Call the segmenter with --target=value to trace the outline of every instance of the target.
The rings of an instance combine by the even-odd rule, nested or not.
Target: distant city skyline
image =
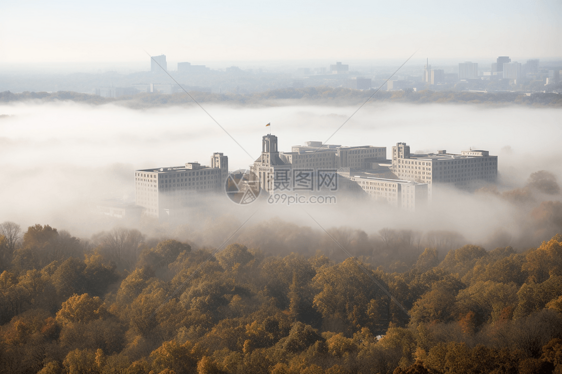
[[[145,61],[146,51],[152,55],[166,54],[173,71],[177,62],[205,63],[209,61],[267,61],[320,60],[342,61],[390,59],[404,59],[416,50],[419,58],[464,60],[458,62],[494,59],[503,54],[522,61],[527,58],[549,59],[562,57],[561,25],[562,5],[559,1],[525,2],[476,1],[461,4],[437,1],[415,2],[354,1],[343,4],[335,1],[289,1],[282,3],[256,3],[249,1],[230,2],[184,3],[178,1],[150,2],[99,1],[94,3],[63,1],[41,2],[32,0],[27,2],[6,1],[0,7],[0,65],[55,63],[117,63]]]
[[[324,68],[329,69],[330,65],[337,61],[343,60],[353,70],[359,69],[386,68],[393,70],[405,61],[396,58],[376,59],[327,59],[259,60],[199,60],[191,59],[191,64],[200,66],[204,65],[211,69],[224,70],[229,67],[235,66],[244,69],[265,69],[264,71],[294,70],[302,68]],[[43,74],[74,73],[80,72],[91,73],[116,72],[124,74],[152,71],[150,59],[145,53],[143,61],[91,61],[69,62],[0,62],[0,73],[19,72]],[[494,63],[499,55],[482,58],[463,57],[457,58],[437,58],[430,56],[416,55],[401,69],[401,73],[412,68],[423,72],[428,57],[431,64],[437,67],[446,67],[450,69],[458,69],[459,63],[463,63],[468,61],[479,64],[479,69],[490,70],[491,63]],[[535,56],[516,56],[511,59],[524,63],[529,60],[536,59],[542,64],[554,63],[557,65],[562,63],[562,57],[539,58]],[[186,60],[171,59],[165,52],[167,59],[168,71],[177,71],[177,64],[186,62]]]

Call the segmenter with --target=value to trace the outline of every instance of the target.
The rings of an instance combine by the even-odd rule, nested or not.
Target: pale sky
[[[220,1],[137,0],[133,1],[107,0],[86,1],[42,0],[0,0],[0,63],[107,62],[130,62],[147,60],[144,49],[153,55],[166,54],[169,61],[258,61],[324,59],[402,59],[417,51],[419,56],[434,58],[478,58],[494,59],[499,55],[534,58],[557,58],[562,56],[562,0],[460,1],[374,1],[350,0],[346,1],[312,0],[254,1],[250,0]]]

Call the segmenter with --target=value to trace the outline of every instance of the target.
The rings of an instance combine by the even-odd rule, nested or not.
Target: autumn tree
[[[69,299],[62,303],[61,309],[57,312],[56,317],[57,321],[62,324],[65,324],[73,322],[86,322],[107,317],[108,313],[102,300],[98,297],[92,297],[86,293],[81,295],[72,295]]]
[[[466,245],[458,249],[449,251],[439,266],[444,269],[454,274],[458,274],[461,279],[469,270],[471,270],[479,259],[487,255],[486,250],[478,246],[470,245]]]
[[[355,259],[349,258],[342,263],[329,268],[320,268],[313,280],[313,285],[319,291],[314,299],[314,305],[322,315],[326,323],[331,324],[335,328],[349,332],[359,331],[361,327],[373,327],[372,324],[376,322],[371,317],[371,301],[380,301],[386,295],[380,287],[387,287],[377,274]]]
[[[560,187],[557,182],[555,175],[545,170],[541,170],[533,173],[529,177],[527,186],[532,189],[539,191],[543,193],[553,195],[560,194]]]
[[[101,374],[101,369],[96,363],[96,352],[92,350],[81,350],[77,349],[68,353],[63,362],[64,370],[69,374]]]
[[[6,245],[8,250],[12,252],[17,248],[21,239],[21,226],[11,221],[7,221],[0,224],[0,236],[4,236],[6,240]]]
[[[11,264],[12,260],[13,251],[9,250],[6,237],[2,235],[0,235],[0,271],[3,271],[9,268]]]
[[[140,255],[136,268],[150,267],[156,271],[159,272],[168,270],[168,265],[176,260],[179,254],[183,252],[187,253],[191,252],[191,246],[187,244],[174,240],[166,240],[159,243],[155,248],[145,249]]]
[[[475,318],[474,321],[477,326],[485,322],[491,322],[499,319],[503,310],[507,307],[515,305],[518,301],[517,293],[518,291],[517,287],[514,283],[508,284],[489,281],[485,282],[477,282],[469,287],[460,291],[456,298],[456,312],[460,315],[465,316],[472,313]]]
[[[317,332],[317,331],[310,326],[304,324],[300,322],[295,322],[292,326],[288,336],[280,340],[278,344],[286,351],[292,353],[297,353],[303,351],[316,342],[323,339]]]
[[[189,341],[181,345],[173,340],[164,343],[150,354],[152,361],[152,367],[157,373],[167,369],[172,370],[177,373],[195,372],[197,369],[197,363],[205,354],[204,350],[198,345],[194,345]]]
[[[415,302],[413,307],[410,311],[411,318],[410,323],[414,326],[420,323],[448,322],[453,320],[455,315],[455,301],[457,293],[463,288],[462,283],[451,277],[450,279],[442,280],[434,284],[431,289]]]
[[[117,227],[108,232],[104,232],[97,234],[93,237],[93,241],[97,246],[97,250],[106,258],[115,262],[119,269],[125,269],[132,270],[144,248],[145,237],[141,232],[135,229],[128,229],[121,227]]]
[[[521,267],[529,274],[529,278],[535,282],[540,283],[546,280],[552,275],[562,275],[562,235],[558,234],[551,239],[550,241],[542,243],[540,247],[529,252],[526,257],[526,263]]]
[[[254,256],[249,252],[247,247],[242,245],[236,244],[231,244],[222,251],[217,254],[216,257],[220,264],[225,270],[229,270],[236,266],[242,266],[247,264],[254,259]]]
[[[417,261],[414,266],[416,268],[423,272],[427,271],[431,269],[439,264],[438,254],[436,249],[430,248],[426,248],[423,253],[419,256]]]

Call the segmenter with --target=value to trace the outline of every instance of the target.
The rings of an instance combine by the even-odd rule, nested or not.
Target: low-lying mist
[[[470,106],[434,105],[377,104],[366,106],[329,140],[329,144],[386,146],[388,155],[395,142],[407,142],[413,151],[434,152],[441,148],[454,153],[471,148],[484,149],[499,157],[499,185],[473,194],[448,188],[435,196],[431,206],[413,213],[399,210],[361,198],[341,198],[336,205],[288,206],[257,203],[241,207],[222,196],[207,202],[199,202],[179,221],[159,223],[143,219],[133,225],[150,236],[179,238],[200,247],[215,247],[237,241],[275,253],[324,250],[336,252],[338,246],[330,236],[360,256],[376,240],[381,241],[380,229],[388,228],[403,232],[411,232],[426,246],[437,233],[455,233],[455,244],[473,243],[488,246],[532,246],[562,230],[561,194],[529,182],[530,175],[543,169],[549,178],[560,181],[562,176],[561,152],[558,144],[562,134],[558,109],[502,108],[486,108]],[[0,222],[12,220],[25,227],[38,223],[70,231],[72,235],[84,237],[125,223],[90,213],[96,202],[112,198],[134,201],[134,169],[165,166],[178,166],[190,161],[198,161],[208,166],[212,152],[224,152],[229,158],[230,169],[247,168],[261,153],[261,137],[269,132],[278,136],[280,150],[286,151],[309,140],[325,141],[356,108],[305,106],[239,109],[210,105],[205,108],[242,145],[243,150],[199,108],[175,108],[136,110],[110,105],[95,107],[73,103],[41,104],[0,105],[0,138]],[[237,232],[241,224],[254,212],[249,221]]]

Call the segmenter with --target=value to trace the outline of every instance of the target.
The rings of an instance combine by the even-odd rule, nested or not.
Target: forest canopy
[[[80,239],[48,225],[32,225],[25,232],[13,221],[0,224],[0,373],[446,373],[559,373],[562,369],[562,235],[556,235],[539,246],[522,252],[509,247],[487,248],[466,244],[444,252],[433,247],[418,248],[408,233],[387,229],[380,231],[379,247],[371,250],[393,252],[407,247],[418,255],[392,270],[392,266],[377,266],[372,255],[335,259],[329,253],[276,255],[235,242],[216,254],[212,248],[193,248],[191,244],[170,238],[149,238],[136,229],[118,228],[94,235],[91,239]]]

